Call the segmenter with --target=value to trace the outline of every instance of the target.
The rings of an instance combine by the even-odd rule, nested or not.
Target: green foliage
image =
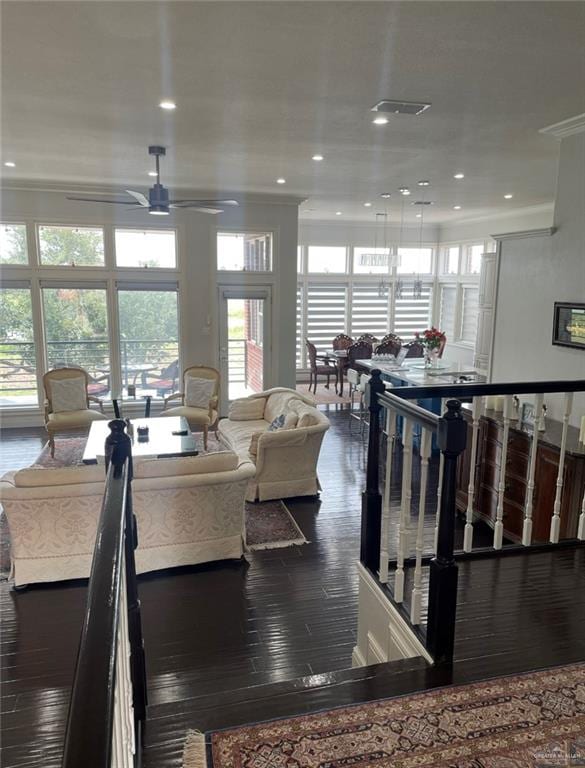
[[[5,225],[6,229],[0,239],[0,263],[9,264],[28,264],[26,238],[26,228],[22,225]]]
[[[40,227],[39,234],[39,241],[42,265],[58,265],[99,266],[104,264],[103,233],[101,229],[96,230],[61,227]]]

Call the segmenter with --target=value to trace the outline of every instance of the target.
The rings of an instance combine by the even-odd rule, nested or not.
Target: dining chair
[[[398,337],[393,335],[389,335],[382,340],[375,348],[375,354],[378,355],[389,355],[388,354],[396,356],[402,347],[402,342]],[[393,338],[389,337],[393,336]]]
[[[379,339],[371,334],[367,333],[362,335],[356,340],[359,342],[364,341],[370,343],[373,347],[377,344],[379,343]]]
[[[349,336],[345,334],[341,333],[334,337],[332,341],[332,350],[343,350],[349,348],[353,343],[353,339]]]
[[[173,394],[165,398],[163,410],[161,416],[165,417],[174,416],[184,416],[188,421],[190,428],[201,428],[204,436],[204,449],[207,450],[209,429],[214,429],[217,438],[220,386],[220,374],[217,369],[207,366],[200,365],[187,367],[183,372],[182,383],[182,391]],[[180,401],[177,405],[168,407],[173,401]]]
[[[424,357],[424,348],[423,344],[419,341],[413,340],[404,345],[405,348],[408,348],[408,351],[405,358],[420,358]]]
[[[355,367],[356,360],[363,359],[370,359],[372,356],[372,344],[366,341],[359,341],[353,343],[347,350],[347,361],[348,367]]]
[[[318,375],[326,376],[327,380],[326,388],[329,388],[332,375],[335,380],[335,390],[337,394],[339,373],[337,365],[335,361],[325,355],[319,355],[314,344],[307,339],[305,341],[309,360],[310,368],[309,391],[313,385],[313,392],[316,393]]]
[[[77,367],[61,367],[49,371],[43,375],[43,386],[45,394],[44,412],[45,428],[49,436],[49,445],[52,458],[55,453],[55,435],[60,432],[66,432],[89,427],[93,421],[108,419],[103,412],[103,402],[96,396],[89,393],[90,379],[89,374],[84,369]],[[99,410],[90,408],[90,402],[98,405]]]

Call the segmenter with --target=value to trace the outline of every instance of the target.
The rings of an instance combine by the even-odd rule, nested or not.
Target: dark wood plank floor
[[[585,551],[569,550],[461,564],[457,662],[452,672],[431,670],[419,660],[349,671],[357,624],[357,581],[354,564],[359,548],[359,511],[365,464],[365,443],[356,435],[348,437],[346,413],[329,411],[333,427],[327,435],[320,460],[322,500],[292,500],[288,506],[311,544],[302,547],[252,553],[246,563],[219,563],[140,577],[150,702],[145,766],[180,766],[183,737],[188,728],[215,728],[412,691],[440,685],[585,659]],[[22,593],[11,592],[7,583],[1,584],[3,766],[59,766],[68,700],[86,592],[84,582],[34,587]],[[0,470],[31,464],[45,441],[42,430],[2,432]],[[493,616],[494,600],[501,609],[496,622]],[[432,530],[432,513],[427,528]]]

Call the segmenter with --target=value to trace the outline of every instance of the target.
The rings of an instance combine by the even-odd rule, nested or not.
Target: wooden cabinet
[[[496,517],[501,469],[503,426],[501,414],[489,413],[480,419],[476,465],[473,469],[475,483],[474,516],[484,520],[493,527]],[[504,536],[518,543],[522,535],[532,435],[515,425],[510,428],[504,480],[505,491],[503,509]],[[551,421],[547,425],[547,432],[539,434],[533,503],[533,543],[549,541],[551,519],[553,511],[559,462],[561,425]],[[560,538],[576,538],[579,514],[585,488],[585,453],[576,440],[576,428],[569,428],[571,432],[565,459],[560,517],[561,521]],[[458,475],[457,508],[463,513],[467,507],[469,478],[471,472],[470,461],[472,433],[471,416],[465,413],[468,424],[467,449],[459,460]]]

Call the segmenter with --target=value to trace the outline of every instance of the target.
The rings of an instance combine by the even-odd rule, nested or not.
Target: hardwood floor
[[[574,549],[460,563],[456,661],[452,670],[433,670],[418,659],[349,671],[357,624],[357,580],[354,564],[359,548],[360,496],[364,484],[365,444],[356,434],[348,436],[347,413],[333,408],[328,413],[332,423],[320,457],[321,501],[306,499],[286,502],[310,544],[300,547],[251,553],[243,563],[217,563],[144,576],[139,581],[143,617],[150,702],[144,766],[180,766],[184,735],[188,728],[212,729],[459,682],[585,659],[585,549]],[[4,767],[59,766],[71,682],[84,607],[85,582],[38,586],[16,594],[5,581],[0,587],[0,611],[2,622],[2,763]],[[19,430],[2,433],[0,470],[32,463],[45,441],[43,430]],[[434,517],[430,509],[426,528],[431,537]],[[478,528],[477,543],[490,535]]]

